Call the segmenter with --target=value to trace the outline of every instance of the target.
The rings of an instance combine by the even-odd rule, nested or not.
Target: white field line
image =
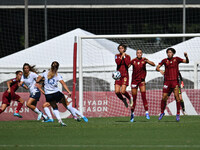
[[[54,148],[59,147],[67,147],[88,148],[92,148],[90,147],[97,148],[110,148],[108,147],[113,148],[121,148],[119,147],[124,148],[200,148],[200,145],[0,145],[0,147],[56,147]]]

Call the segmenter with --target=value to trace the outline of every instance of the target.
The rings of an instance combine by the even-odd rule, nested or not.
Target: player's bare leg
[[[0,111],[0,114],[5,111],[6,107],[7,109],[7,104],[2,104]]]
[[[149,113],[148,110],[148,104],[146,98],[146,87],[145,82],[142,82],[141,85],[143,85],[139,87],[140,89],[141,94],[142,98],[145,111],[146,117],[146,119],[150,119]]]
[[[165,114],[164,111],[166,107],[168,97],[168,93],[163,93],[161,103],[161,113],[159,117],[159,120],[161,120]]]
[[[176,121],[179,121],[180,119],[180,103],[179,92],[179,88],[177,84],[176,88],[173,89],[175,90],[173,90],[175,98],[177,102],[176,105],[177,103],[177,110]]]
[[[40,120],[42,116],[46,121],[47,117],[47,116],[42,113],[36,106],[37,104],[37,100],[33,98],[29,98],[28,102],[27,103],[27,107],[29,108],[33,111],[38,114],[38,116],[37,120]]]
[[[126,98],[123,97],[120,90],[121,88],[121,86],[119,85],[115,85],[115,93],[120,100],[122,100],[126,108],[127,106],[128,108],[128,105],[126,101]]]

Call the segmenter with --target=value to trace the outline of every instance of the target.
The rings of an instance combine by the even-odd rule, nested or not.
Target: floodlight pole
[[[29,36],[28,31],[28,0],[24,0],[25,6],[25,19],[24,17],[25,21],[24,24],[25,22],[25,48],[28,48],[29,46],[29,38],[28,34]]]
[[[47,31],[47,0],[44,0],[44,22],[45,36],[45,40],[46,42],[48,38]]]
[[[183,34],[185,34],[186,26],[186,7],[185,9],[186,4],[186,0],[183,0]],[[185,41],[185,37],[183,37],[183,41]]]

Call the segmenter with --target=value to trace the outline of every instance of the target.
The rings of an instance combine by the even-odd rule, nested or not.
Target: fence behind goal
[[[200,53],[199,51],[200,47],[200,34],[154,34],[150,35],[125,35],[89,36],[79,37],[78,43],[79,75],[79,91],[77,97],[80,109],[87,117],[105,117],[126,116],[130,116],[130,108],[126,108],[121,100],[118,99],[114,91],[114,81],[112,78],[112,72],[116,70],[115,56],[118,52],[117,47],[121,42],[128,46],[126,53],[130,55],[132,59],[136,57],[136,49],[143,49],[143,56],[154,62],[157,65],[163,59],[167,57],[166,52],[166,48],[171,47],[176,48],[176,54],[174,55],[185,59],[184,52],[187,52],[190,62],[189,64],[180,64],[179,69],[182,75],[185,86],[182,90],[182,94],[185,105],[186,113],[189,115],[196,115],[200,114],[200,104],[199,100],[200,96],[200,75],[199,73],[200,69],[198,65]],[[150,115],[158,115],[160,112],[160,105],[162,97],[163,77],[160,73],[156,71],[156,67],[152,67],[147,64],[146,89],[146,93]],[[176,103],[173,93],[169,98],[165,113],[168,115],[176,115]],[[144,108],[139,90],[138,89],[137,103],[135,111],[135,115],[140,116],[145,114]],[[130,85],[131,81],[132,67],[129,67],[129,85],[126,90],[131,94],[131,90]],[[92,47],[92,51],[88,51],[88,47]],[[183,37],[185,37],[185,41],[183,41]],[[164,70],[164,66],[160,69]]]

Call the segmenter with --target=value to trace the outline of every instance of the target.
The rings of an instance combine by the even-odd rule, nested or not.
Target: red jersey
[[[179,63],[182,63],[183,61],[184,60],[178,57],[173,57],[171,60],[167,58],[163,59],[159,64],[160,66],[164,65],[165,67],[165,72],[164,77],[165,81],[174,80],[178,80],[179,72]]]
[[[13,82],[10,84],[10,86],[11,92],[15,92],[19,87],[18,85],[20,81],[16,81],[18,80],[15,78],[10,80]]]
[[[131,61],[131,65],[133,66],[132,79],[132,81],[141,81],[145,80],[146,74],[146,60],[145,62],[144,58],[138,59],[139,58],[135,58]]]
[[[115,61],[117,65],[117,69],[121,74],[122,77],[128,76],[128,67],[130,63],[131,58],[130,57],[130,56],[126,54],[124,57],[125,58],[119,59],[121,58],[121,54],[116,54],[115,57]]]

